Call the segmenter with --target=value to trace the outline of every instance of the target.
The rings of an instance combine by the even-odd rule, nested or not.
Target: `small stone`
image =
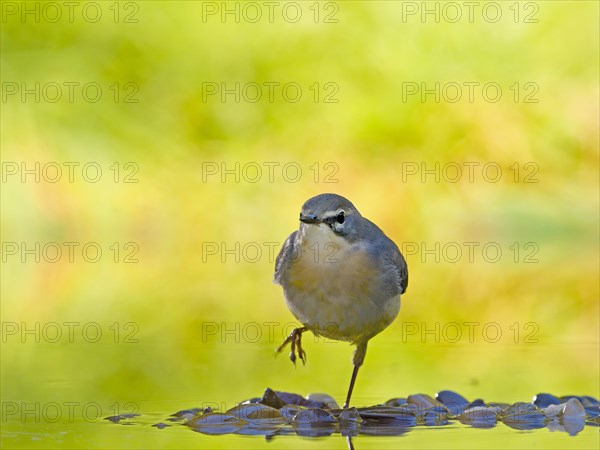
[[[287,405],[296,405],[305,406],[308,402],[304,397],[298,394],[291,393],[279,391],[275,391],[275,394]]]
[[[296,426],[306,424],[312,425],[323,424],[328,424],[336,422],[335,418],[332,414],[325,410],[316,408],[310,409],[305,409],[296,414],[292,420],[292,424]]]
[[[445,410],[441,411],[436,407],[435,407],[428,410],[418,418],[424,425],[429,426],[435,426],[444,425],[448,424],[448,412]]]
[[[140,416],[140,414],[134,413],[127,413],[123,414],[106,417],[104,419],[114,423],[117,424],[130,424],[133,422],[128,422],[129,419],[132,419]]]
[[[360,408],[357,410],[362,418],[369,424],[376,424],[402,426],[408,427],[415,426],[417,422],[417,418],[413,412],[410,409],[402,407],[398,407],[378,406],[380,407]]]
[[[407,403],[407,399],[405,398],[393,398],[385,402],[386,407],[387,406],[398,407],[405,405]]]
[[[301,411],[305,409],[304,407],[297,405],[284,405],[279,411],[284,418],[288,421],[290,421]]]
[[[594,419],[599,417],[600,415],[600,406],[586,406],[585,409],[587,419]]]
[[[562,404],[554,405],[556,404],[551,404],[546,407],[542,410],[544,414],[547,418],[551,418],[559,416],[562,412],[564,405]]]
[[[531,403],[521,402],[517,402],[513,404],[502,410],[501,418],[512,417],[516,417],[530,413],[538,411],[537,407]]]
[[[507,408],[511,406],[510,404],[501,402],[490,402],[486,404],[488,405],[486,406],[494,408],[499,408],[500,411],[506,410]]]
[[[468,409],[470,409],[476,407],[483,407],[487,406],[483,400],[481,399],[476,399],[474,400],[466,406],[465,410]]]
[[[417,394],[411,395],[407,398],[407,403],[416,405],[419,411],[423,411],[436,406],[443,406],[442,403],[437,400],[426,394]]]
[[[488,408],[496,413],[496,415],[498,415],[503,411],[501,410],[506,409],[500,406],[492,405],[488,405]]]
[[[401,405],[396,408],[402,408],[407,410],[416,415],[418,413],[419,409],[419,407],[415,404],[406,403],[403,405]]]
[[[584,400],[581,397],[573,395],[567,395],[560,397],[560,399],[559,399],[561,403],[565,403],[569,400],[574,398],[581,402]]]
[[[163,429],[169,426],[171,426],[162,422],[159,423],[153,424],[152,427],[156,427],[158,429]]]
[[[562,415],[563,418],[581,418],[585,419],[585,410],[581,402],[577,398],[571,397],[565,404],[563,408]]]
[[[226,414],[234,416],[251,424],[256,425],[267,426],[278,425],[284,423],[285,419],[282,415],[279,410],[263,404],[259,403],[257,404],[245,404],[239,405],[227,411]]]
[[[435,394],[436,400],[442,403],[448,410],[452,415],[460,415],[466,408],[469,403],[466,399],[459,394],[449,390],[444,390]]]
[[[202,411],[201,408],[193,408],[189,409],[186,409],[178,411],[170,416],[174,419],[169,419],[167,420],[174,421],[183,420],[187,421],[191,419],[197,415]]]
[[[507,425],[513,428],[525,430],[530,429],[541,428],[545,426],[546,417],[533,403],[517,402],[502,411],[499,418],[501,420]]]
[[[581,397],[581,401],[585,408],[586,407],[600,407],[600,401],[597,399],[593,397],[589,396],[583,396]]]
[[[561,403],[559,399],[551,394],[543,393],[539,393],[533,397],[533,404],[540,408],[545,408],[551,405],[557,405]]]
[[[460,423],[468,424],[474,427],[482,428],[493,427],[496,423],[497,419],[497,415],[495,411],[487,407],[483,406],[475,406],[464,411],[459,417]]]
[[[339,407],[335,400],[330,396],[326,394],[322,393],[311,393],[305,398],[309,401],[323,406],[319,407],[326,409],[339,409]]]
[[[278,409],[285,405],[287,402],[282,399],[277,393],[269,388],[267,388],[264,393],[262,398],[260,401],[261,404],[272,407],[273,408]]]
[[[365,422],[361,417],[357,409],[353,407],[342,411],[339,417],[339,421],[345,423],[354,423],[359,424]]]

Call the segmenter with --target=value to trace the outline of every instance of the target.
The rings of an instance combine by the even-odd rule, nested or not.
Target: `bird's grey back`
[[[363,217],[361,235],[367,235],[373,238],[367,247],[370,256],[380,267],[383,295],[387,295],[392,296],[402,294],[406,291],[408,284],[408,270],[406,262],[403,256],[397,246],[376,224]]]

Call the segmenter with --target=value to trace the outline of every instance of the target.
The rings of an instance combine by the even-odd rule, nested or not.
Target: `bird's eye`
[[[344,211],[340,211],[337,216],[336,219],[338,223],[343,224],[345,220],[345,215]]]

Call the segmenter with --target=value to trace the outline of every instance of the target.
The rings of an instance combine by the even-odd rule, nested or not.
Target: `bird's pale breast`
[[[282,282],[288,306],[297,319],[314,332],[329,338],[354,342],[368,339],[383,330],[394,320],[400,309],[400,295],[389,298],[383,298],[378,294],[382,282],[377,264],[360,244],[350,244],[345,240],[331,233],[323,226],[311,226],[301,240],[300,254],[291,261]]]

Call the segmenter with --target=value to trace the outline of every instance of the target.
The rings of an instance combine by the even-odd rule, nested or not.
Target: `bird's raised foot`
[[[309,329],[305,327],[301,327],[293,330],[290,334],[284,341],[275,351],[276,355],[282,351],[288,344],[291,344],[291,351],[289,357],[292,363],[296,364],[296,358],[299,357],[304,365],[306,362],[306,354],[301,345],[301,341],[302,333]]]

